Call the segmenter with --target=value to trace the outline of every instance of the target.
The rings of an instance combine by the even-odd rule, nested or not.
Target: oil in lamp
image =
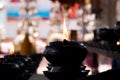
[[[44,75],[51,80],[75,80],[80,79],[84,77],[88,74],[89,70],[85,70],[85,67],[82,62],[84,62],[82,61],[86,58],[87,54],[87,50],[85,46],[81,43],[80,43],[73,41],[68,41],[67,37],[65,40],[65,37],[64,40],[62,41],[60,41],[50,42],[48,46],[46,46],[46,48],[43,54],[45,57],[49,62],[48,67],[48,71],[44,71]],[[66,34],[68,37],[68,34],[64,33],[64,34],[63,38]],[[66,31],[65,25],[64,28],[65,28],[63,32]]]

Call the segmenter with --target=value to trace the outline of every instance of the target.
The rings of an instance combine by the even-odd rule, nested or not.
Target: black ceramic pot
[[[85,70],[85,66],[83,65],[82,64],[83,60],[85,59],[87,55],[87,51],[86,47],[82,44],[74,41],[69,41],[65,40],[63,41],[55,42],[51,42],[46,48],[44,52],[44,55],[46,58],[50,63],[47,68],[48,68],[48,71],[44,71],[44,75],[51,80],[77,80],[78,78],[80,79],[86,76],[87,76],[87,75],[89,71],[90,70]]]
[[[116,43],[119,39],[118,35],[115,33],[114,29],[100,28],[97,32],[98,36],[100,40],[107,41],[107,42],[112,44],[116,44]]]
[[[49,62],[54,66],[70,65],[81,65],[82,61],[84,60],[87,55],[87,50],[85,46],[77,42],[64,40],[62,43],[62,41],[60,42],[53,42],[51,43],[47,46],[45,52],[44,50],[44,55]]]

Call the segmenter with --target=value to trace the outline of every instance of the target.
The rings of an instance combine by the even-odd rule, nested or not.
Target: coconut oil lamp
[[[89,71],[90,70],[85,70],[85,67],[82,62],[86,58],[87,54],[87,50],[85,46],[81,43],[76,42],[74,41],[70,41],[66,38],[64,38],[63,41],[50,42],[48,46],[46,46],[46,48],[43,54],[44,54],[45,58],[49,61],[48,68],[47,66],[48,70],[49,71],[44,71],[44,75],[51,80],[77,80],[87,76],[87,75]],[[64,29],[63,34],[64,34],[63,37],[65,36],[69,36],[64,31],[67,31],[65,25],[65,20],[64,23]]]

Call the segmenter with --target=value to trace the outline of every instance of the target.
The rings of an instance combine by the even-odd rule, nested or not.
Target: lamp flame
[[[12,44],[11,50],[10,48],[9,54],[12,55],[14,54],[14,46]]]
[[[67,30],[65,18],[63,18],[63,39],[69,40],[69,34]]]

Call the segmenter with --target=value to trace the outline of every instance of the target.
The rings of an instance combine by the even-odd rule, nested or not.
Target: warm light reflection
[[[12,44],[11,50],[10,48],[9,54],[12,55],[14,54],[14,46]]]
[[[66,23],[65,18],[62,20],[64,20],[63,23],[63,39],[69,40],[69,32],[68,34]]]
[[[4,6],[4,4],[0,2],[0,8],[3,8]]]
[[[39,35],[39,33],[38,32],[35,32],[34,31],[33,36],[37,38]]]
[[[115,44],[120,45],[120,41],[116,41],[118,42]]]
[[[92,1],[90,0],[85,0],[85,3],[88,4]]]

